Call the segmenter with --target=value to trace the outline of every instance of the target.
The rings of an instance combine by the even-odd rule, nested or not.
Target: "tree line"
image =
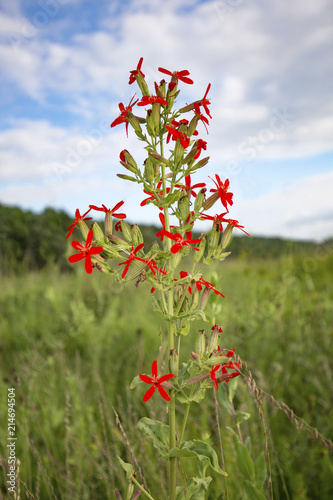
[[[78,231],[74,231],[70,240],[66,239],[66,228],[72,223],[74,218],[63,211],[47,208],[41,213],[37,214],[30,211],[25,211],[17,207],[11,207],[0,204],[0,274],[22,273],[56,266],[62,272],[73,270],[67,259],[71,239],[81,239]],[[267,238],[240,236],[235,236],[230,247],[233,256],[238,256],[249,258],[273,258],[286,253],[300,253],[313,251],[316,245],[314,242],[294,241],[277,238]],[[151,244],[156,239],[155,235],[158,230],[154,225],[140,227],[147,245]]]

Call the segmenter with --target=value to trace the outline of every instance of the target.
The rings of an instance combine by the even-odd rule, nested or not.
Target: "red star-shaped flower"
[[[157,388],[163,399],[170,402],[170,397],[163,387],[162,384],[167,381],[174,377],[174,374],[170,373],[162,376],[163,377],[158,378],[158,372],[157,361],[155,360],[152,364],[152,377],[145,375],[140,374],[139,376],[142,381],[152,386],[146,392],[143,397],[143,402],[147,402],[153,395]]]
[[[126,132],[128,138],[128,122],[129,124],[127,117],[128,112],[132,112],[132,109],[134,105],[138,102],[138,98],[135,102],[132,102],[135,96],[134,95],[126,108],[123,103],[119,103],[119,109],[121,113],[119,117],[114,120],[111,125],[111,128],[122,123],[126,123]]]
[[[102,211],[106,213],[111,213],[112,216],[118,219],[124,219],[126,218],[126,214],[122,213],[118,214],[114,213],[124,204],[124,201],[121,201],[118,203],[111,209],[107,208],[103,203],[101,208],[94,205],[89,205],[90,208],[97,211]]]
[[[181,146],[185,149],[188,147],[191,139],[184,133],[186,132],[181,132],[168,125],[166,125],[166,128],[171,135],[173,140],[175,141],[178,139],[179,139]]]
[[[92,241],[94,235],[92,229],[88,233],[85,247],[77,241],[73,241],[71,246],[76,250],[80,252],[71,256],[67,259],[72,263],[74,263],[79,261],[85,258],[85,269],[88,274],[91,274],[93,269],[91,258],[91,256],[101,253],[103,250],[102,246],[91,247]]]
[[[199,249],[197,248],[191,247],[191,244],[194,244],[199,243],[203,240],[199,239],[192,239],[192,232],[187,232],[186,234],[186,238],[183,237],[180,233],[176,233],[174,234],[169,232],[165,230],[161,230],[160,232],[160,236],[165,236],[171,239],[176,242],[171,248],[170,251],[174,254],[179,252],[183,246],[188,246],[192,248],[193,248],[193,250],[199,251]]]
[[[144,79],[145,75],[141,72],[141,69],[143,61],[143,57],[141,57],[138,63],[136,70],[134,70],[130,71],[129,85],[135,82],[136,80],[136,76],[139,74],[141,74]]]
[[[228,204],[233,206],[233,199],[232,201],[233,193],[229,192],[227,192],[230,184],[229,179],[228,179],[223,183],[220,178],[218,174],[215,174],[216,181],[212,179],[216,187],[216,189],[211,189],[210,192],[215,193],[217,194],[220,199],[222,204],[228,212]]]
[[[137,105],[140,106],[145,106],[149,104],[159,103],[160,104],[164,105],[168,105],[168,101],[161,97],[157,96],[143,96],[141,100]]]
[[[123,262],[118,264],[119,265],[125,265],[125,267],[121,276],[123,278],[125,277],[128,271],[130,264],[133,260],[138,260],[144,262],[145,262],[145,260],[136,256],[135,254],[141,250],[144,246],[144,243],[140,243],[134,250],[134,246],[132,244],[132,248],[131,251],[127,260]]]
[[[189,175],[185,177],[185,185],[175,185],[175,187],[181,188],[185,190],[188,197],[190,198],[191,194],[195,197],[197,196],[197,195],[193,189],[206,187],[206,184],[204,183],[199,183],[192,186],[191,185],[191,176]]]
[[[178,80],[188,84],[193,84],[194,82],[187,76],[191,73],[187,70],[176,71],[172,72],[163,68],[159,67],[158,70],[164,74],[171,76],[175,83],[178,83]]]
[[[77,224],[81,221],[91,220],[93,218],[89,217],[84,217],[90,212],[91,208],[89,208],[90,209],[81,216],[79,209],[76,209],[75,214],[75,221],[69,226],[68,226],[66,230],[69,230],[69,232],[66,237],[67,238],[69,238],[74,230]]]

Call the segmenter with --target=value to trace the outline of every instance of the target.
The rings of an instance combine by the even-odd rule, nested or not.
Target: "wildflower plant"
[[[230,254],[227,250],[234,226],[246,232],[239,222],[229,217],[229,208],[234,204],[229,179],[222,180],[218,174],[210,181],[212,187],[207,187],[205,182],[194,182],[193,177],[209,162],[209,157],[203,155],[207,148],[207,142],[198,137],[200,127],[207,135],[210,118],[209,84],[203,96],[196,101],[177,109],[176,104],[181,85],[192,85],[188,70],[174,71],[158,68],[160,72],[170,78],[168,82],[163,79],[149,91],[142,69],[142,57],[136,69],[130,72],[129,84],[137,83],[142,95],[141,99],[132,97],[128,105],[119,104],[120,115],[111,123],[111,128],[124,124],[127,136],[131,128],[142,143],[147,154],[143,167],[139,168],[132,154],[126,150],[120,151],[120,163],[127,173],[116,174],[126,181],[137,183],[145,195],[140,206],[155,205],[160,227],[156,235],[157,240],[147,249],[139,226],[128,224],[125,213],[118,213],[124,202],[113,200],[110,205],[116,204],[112,209],[91,205],[83,215],[77,209],[75,220],[68,229],[70,236],[75,227],[80,229],[86,244],[73,240],[72,245],[79,253],[69,257],[70,263],[85,259],[85,268],[88,274],[95,268],[106,275],[112,275],[121,282],[146,281],[150,284],[153,309],[163,317],[167,326],[168,352],[168,369],[159,376],[157,360],[152,359],[151,374],[140,374],[132,380],[131,389],[145,383],[149,386],[143,394],[143,401],[158,405],[161,397],[168,404],[169,425],[144,417],[137,425],[169,464],[169,500],[205,497],[212,478],[206,473],[209,468],[222,477],[228,473],[220,467],[216,452],[209,444],[199,439],[184,440],[191,403],[200,403],[208,391],[219,391],[219,385],[241,375],[240,364],[234,360],[234,350],[221,347],[219,341],[222,328],[218,324],[210,325],[207,332],[192,333],[191,322],[196,319],[208,320],[204,311],[210,295],[215,294],[215,300],[224,300],[224,294],[206,279],[204,269],[216,261],[221,262]],[[141,485],[131,464],[126,464],[119,456],[119,461],[126,473],[128,486],[125,499],[136,498],[142,493],[150,500],[149,485]],[[185,484],[178,486],[177,463],[189,457],[198,460],[198,477],[193,477]],[[193,336],[193,351],[189,353],[187,362],[180,362],[182,338],[187,335]],[[91,210],[105,213],[104,231],[95,221],[91,229],[87,226],[88,214]],[[212,223],[210,231],[195,236],[196,222],[205,220]],[[213,208],[216,213],[206,213]],[[122,497],[116,490],[117,499]]]

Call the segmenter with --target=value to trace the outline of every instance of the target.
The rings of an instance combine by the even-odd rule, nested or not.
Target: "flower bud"
[[[108,234],[112,234],[113,227],[112,226],[112,215],[110,212],[106,212],[105,215],[105,223],[104,221],[105,229],[105,233]]]
[[[204,354],[205,356],[206,348],[206,338],[205,331],[200,329],[199,334],[196,340],[195,346],[195,350],[199,357],[199,358],[203,358]]]
[[[137,83],[141,91],[143,96],[148,96],[150,95],[149,91],[148,86],[144,78],[141,73],[142,72],[137,72],[139,73],[135,76],[136,80]]]
[[[154,131],[156,135],[158,135],[160,124],[160,112],[161,104],[156,102],[152,104],[152,110],[151,119],[152,117],[151,124],[152,128]]]
[[[94,235],[94,239],[98,241],[104,243],[104,234],[102,230],[96,221],[95,223],[94,221],[93,227],[92,227]]]
[[[190,209],[190,204],[189,199],[187,195],[183,195],[178,202],[178,209],[180,213],[182,219],[184,222],[188,218]]]
[[[125,167],[125,168],[133,173],[137,173],[139,171],[127,163],[121,160],[120,159],[120,164]]]
[[[226,248],[230,242],[231,241],[233,228],[234,227],[232,224],[228,224],[226,228],[223,232],[222,236],[222,240],[221,245],[222,243],[222,249]]]
[[[181,144],[179,138],[178,140],[177,138],[176,143],[174,150],[174,167],[173,171],[178,172],[179,169],[183,159],[184,153],[184,149]]]
[[[197,195],[195,199],[194,206],[194,210],[195,212],[199,212],[202,207],[205,200],[205,194],[207,190],[206,188],[202,188]]]
[[[179,110],[180,113],[185,113],[194,109],[195,108],[194,104],[197,103],[201,102],[200,101],[196,101],[196,102],[191,103],[187,105],[180,109]]]
[[[142,130],[140,124],[139,118],[135,116],[134,115],[132,112],[128,111],[127,114],[127,120],[136,132],[142,133]]]
[[[132,182],[137,182],[137,179],[133,177],[123,174],[117,174],[118,177],[122,179],[131,181]]]
[[[211,333],[210,338],[207,345],[207,352],[210,353],[211,353],[216,350],[218,346],[219,330],[218,328],[214,328]]]
[[[144,164],[145,166],[144,173],[144,177],[146,181],[150,184],[153,182],[154,178],[154,167],[152,162],[149,157],[145,160]]]
[[[205,166],[208,162],[210,158],[211,157],[205,157],[197,162],[196,164],[192,166],[190,172],[194,172],[196,170]]]
[[[195,131],[199,120],[199,117],[196,113],[191,120],[189,124],[188,129],[187,135],[190,136],[192,136]]]
[[[206,233],[202,233],[200,237],[201,241],[198,248],[199,248],[199,251],[195,251],[193,255],[193,259],[196,263],[200,261],[202,259],[205,249],[206,245],[207,235]]]
[[[129,243],[133,243],[133,235],[131,229],[131,228],[127,222],[123,220],[121,220],[121,227],[123,234],[125,238]]]
[[[213,193],[208,199],[204,201],[203,205],[203,209],[206,210],[210,209],[216,202],[219,198],[219,197],[218,193]]]
[[[196,352],[191,352],[191,355],[194,360],[198,362],[199,362],[199,358],[198,354],[194,353]]]
[[[149,151],[149,155],[151,158],[153,163],[161,164],[162,163],[166,165],[168,165],[168,160],[159,154],[158,153],[150,152]]]
[[[178,266],[180,262],[182,256],[180,251],[177,253],[173,254],[171,259],[170,261],[170,265],[171,269],[175,270]]]
[[[214,223],[211,231],[209,235],[208,246],[208,251],[210,255],[214,253],[214,252],[217,248],[219,243],[220,234],[219,225]]]
[[[191,283],[192,287],[192,297],[191,310],[194,310],[196,307],[199,301],[200,296],[200,292],[199,291],[195,285]]]
[[[84,220],[79,220],[79,227],[84,238],[86,240],[88,235],[89,229],[87,225]]]
[[[138,225],[136,224],[135,223],[132,227],[132,230],[133,244],[136,246],[144,242],[143,236],[141,231]]]
[[[134,159],[130,153],[125,149],[120,154],[122,166],[125,162],[133,168],[135,170],[131,170],[134,172],[138,172],[138,167]],[[125,158],[125,161],[122,159]],[[128,168],[127,166],[126,168]]]
[[[177,350],[173,349],[171,349],[170,352],[170,369],[172,374],[176,375],[178,374],[179,358],[179,356]]]
[[[114,258],[119,257],[119,254],[117,250],[113,247],[105,243],[103,243],[103,255],[106,255],[106,258]]]
[[[202,311],[205,307],[208,301],[209,295],[209,291],[210,291],[208,287],[205,287],[205,288],[202,294],[200,304],[200,308]]]

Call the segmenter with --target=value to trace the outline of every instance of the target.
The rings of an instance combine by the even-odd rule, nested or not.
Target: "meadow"
[[[1,432],[0,463],[0,500],[7,498],[6,485],[7,388],[16,388],[16,455],[19,460],[20,492],[16,498],[82,500],[111,500],[115,498],[114,488],[125,489],[125,476],[115,456],[133,464],[140,481],[145,481],[155,499],[166,498],[167,468],[135,425],[138,419],[147,416],[167,422],[166,406],[163,400],[153,397],[146,405],[142,401],[144,388],[140,385],[131,391],[130,384],[137,373],[149,373],[151,359],[161,360],[166,351],[165,328],[162,318],[152,311],[150,288],[144,283],[124,287],[95,271],[90,277],[80,268],[71,273],[61,273],[55,268],[17,276],[3,276],[0,294],[0,357]],[[267,499],[273,494],[275,500],[328,500],[333,498],[333,463],[329,440],[333,430],[332,394],[333,244],[299,255],[291,251],[274,258],[232,257],[205,272],[205,277],[214,279],[227,299],[211,296],[208,314],[212,322],[218,322],[223,328],[219,345],[234,349],[243,362],[242,377],[220,386],[215,396],[212,389],[202,404],[192,406],[188,432],[214,445],[229,477],[219,480],[208,496],[209,500],[246,498],[243,487],[244,478],[235,463],[235,433],[242,436],[254,460],[266,449],[267,468],[272,485],[267,481]],[[193,323],[187,340],[203,328],[211,326],[199,321]],[[180,478],[191,472],[191,459],[179,471]]]

